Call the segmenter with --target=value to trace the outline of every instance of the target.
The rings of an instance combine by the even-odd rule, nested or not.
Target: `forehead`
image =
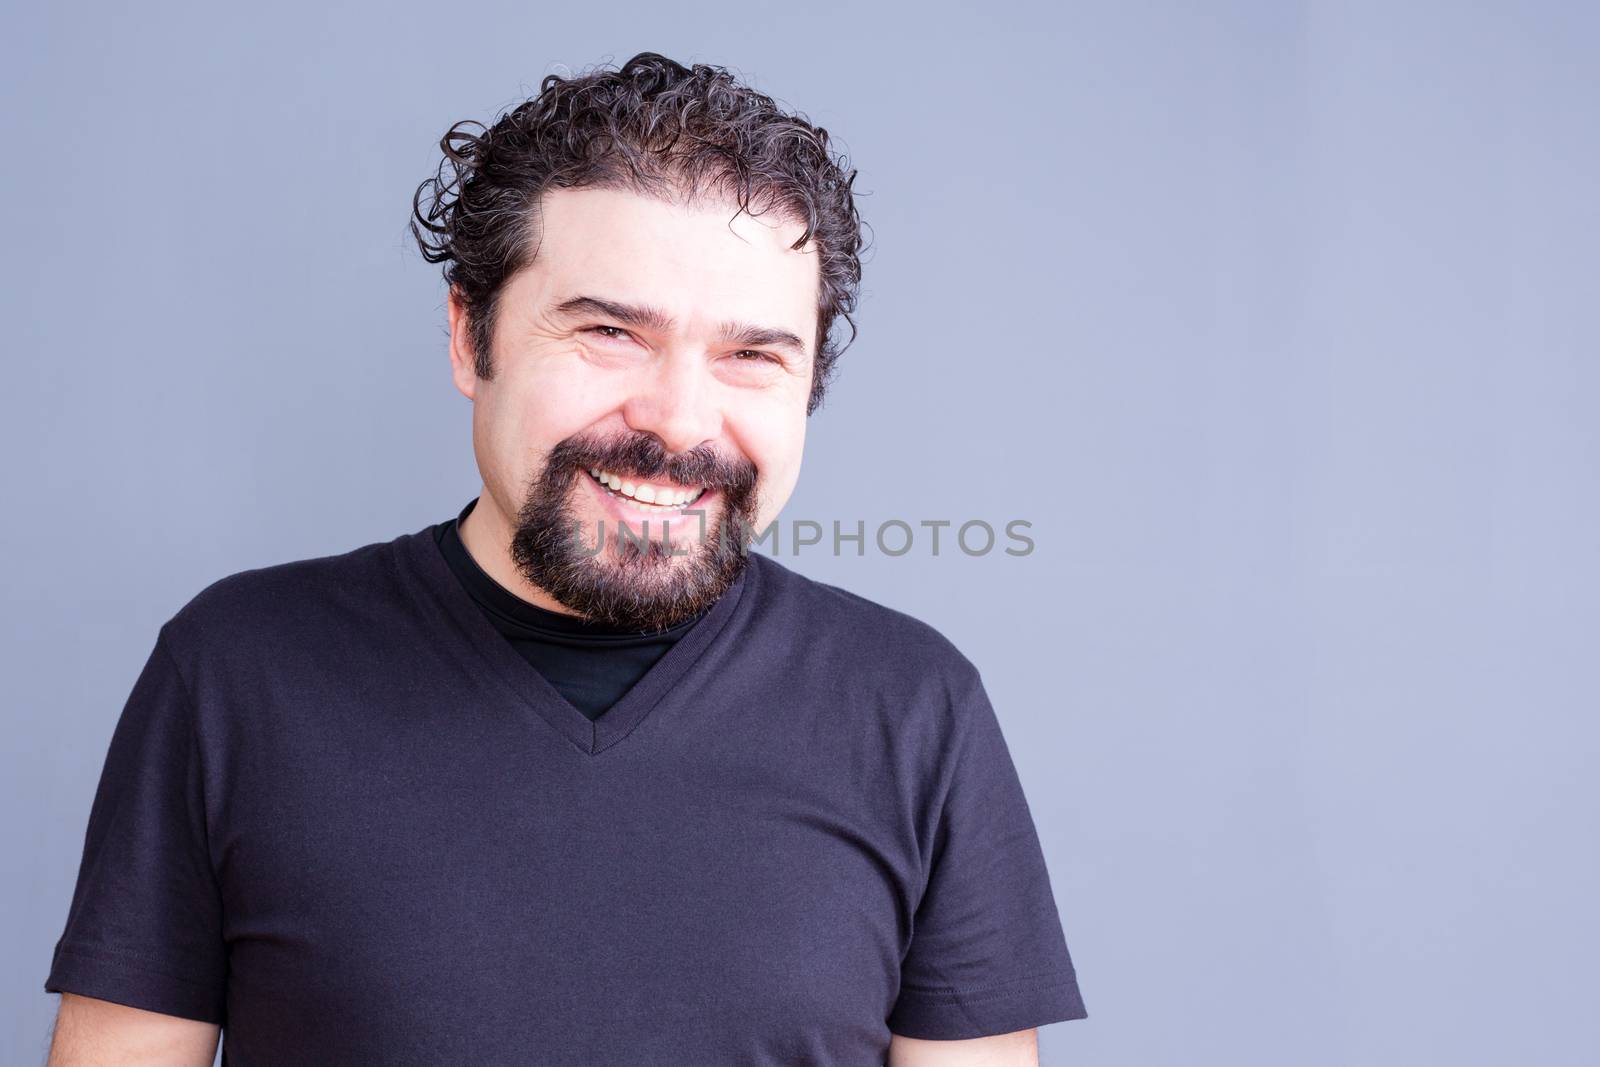
[[[544,197],[537,255],[530,269],[536,275],[546,303],[553,304],[579,294],[661,307],[686,328],[713,327],[733,317],[784,327],[807,338],[815,328],[819,277],[818,255],[812,243],[797,251],[790,246],[804,233],[801,223],[780,220],[775,212],[751,217],[732,203],[690,207],[618,189],[555,189]]]

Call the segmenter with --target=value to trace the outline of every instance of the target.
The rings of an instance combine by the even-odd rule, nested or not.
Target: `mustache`
[[[756,484],[757,472],[754,464],[744,458],[724,456],[710,445],[701,445],[683,453],[669,453],[655,435],[641,433],[601,439],[575,435],[558,443],[551,451],[546,463],[546,478],[565,484],[577,472],[597,468],[643,481],[665,481],[720,490],[732,496],[750,492]]]

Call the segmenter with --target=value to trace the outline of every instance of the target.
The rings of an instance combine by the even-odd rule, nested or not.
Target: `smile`
[[[705,488],[636,481],[598,468],[590,468],[587,472],[590,478],[605,489],[607,493],[634,509],[647,513],[674,513],[694,503],[706,492]]]

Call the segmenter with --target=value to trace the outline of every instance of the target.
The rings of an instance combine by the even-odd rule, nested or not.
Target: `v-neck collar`
[[[424,607],[431,616],[441,614],[454,625],[445,627],[455,639],[465,643],[504,685],[578,749],[594,757],[629,735],[672,689],[726,627],[741,602],[750,597],[759,581],[756,554],[752,553],[738,577],[702,617],[614,705],[593,721],[571,703],[498,631],[454,575],[435,540],[435,523],[395,540],[398,556],[424,594]]]

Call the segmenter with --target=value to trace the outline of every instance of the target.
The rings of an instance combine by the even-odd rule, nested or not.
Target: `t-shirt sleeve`
[[[224,1020],[227,956],[223,935],[221,895],[209,855],[202,766],[189,695],[162,630],[114,729],[89,817],[82,858],[64,931],[56,945],[45,991],[78,994],[156,1012],[216,1023]]]
[[[980,678],[974,667],[952,695],[958,712],[953,762],[933,841],[930,876],[914,916],[911,942],[901,968],[901,990],[887,1022],[892,1033],[913,1038],[955,1040],[1006,1033],[1087,1016],[1056,907],[1043,852],[1015,766]]]

